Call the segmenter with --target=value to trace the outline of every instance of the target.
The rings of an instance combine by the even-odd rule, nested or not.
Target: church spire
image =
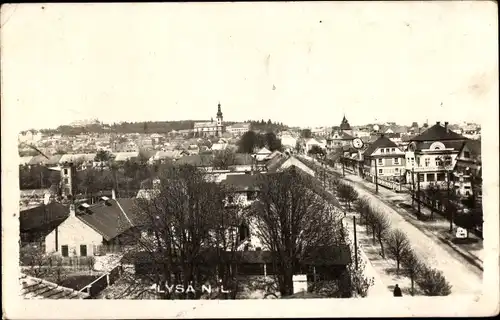
[[[222,118],[222,116],[221,105],[219,101],[218,106],[217,118]]]

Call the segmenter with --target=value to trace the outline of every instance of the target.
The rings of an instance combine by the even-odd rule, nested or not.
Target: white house
[[[263,160],[267,157],[272,153],[271,151],[264,147],[263,147],[255,153],[255,157],[258,161],[262,161]]]
[[[292,136],[288,134],[281,136],[281,143],[283,147],[287,147],[292,149],[296,147],[297,139]]]
[[[76,207],[71,205],[69,216],[49,233],[45,238],[45,249],[46,253],[60,253],[63,257],[74,256],[87,256],[98,255],[102,247],[116,246],[129,244],[132,239],[132,232],[137,225],[133,199],[110,199],[106,197],[102,197],[102,201],[94,205],[82,204]]]
[[[414,183],[420,182],[420,186],[425,188],[430,183],[442,183],[448,181],[448,177],[455,166],[457,156],[467,138],[454,132],[448,128],[448,121],[443,126],[438,121],[436,124],[417,136],[411,139],[408,145],[406,155],[406,160],[407,164],[406,169],[407,181]],[[412,171],[413,173],[413,181],[412,178]]]
[[[322,146],[320,142],[313,138],[312,138],[305,140],[305,150],[306,154],[311,150],[314,145],[315,145],[321,148]]]

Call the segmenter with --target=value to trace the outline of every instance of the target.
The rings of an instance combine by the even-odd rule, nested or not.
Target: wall
[[[69,249],[69,256],[75,255],[80,256],[80,245],[87,245],[87,256],[94,255],[94,245],[101,245],[103,240],[102,236],[84,223],[75,216],[70,216],[60,225],[47,236],[45,240],[46,248],[46,253],[55,252],[56,232],[58,232],[58,253],[62,255],[61,246],[64,245],[68,245]],[[75,250],[76,254],[72,251]]]

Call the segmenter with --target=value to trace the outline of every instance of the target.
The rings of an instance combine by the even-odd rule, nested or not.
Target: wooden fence
[[[84,292],[89,294],[91,298],[95,298],[98,294],[109,286],[115,283],[119,279],[123,272],[122,266],[118,265],[111,270],[83,288],[79,292]]]

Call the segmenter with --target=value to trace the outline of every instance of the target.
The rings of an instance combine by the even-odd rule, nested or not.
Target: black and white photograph
[[[497,3],[491,1],[345,2],[72,3],[4,4],[1,9],[2,190],[2,296],[5,319],[177,318],[226,317],[489,316],[499,312],[498,28]]]

